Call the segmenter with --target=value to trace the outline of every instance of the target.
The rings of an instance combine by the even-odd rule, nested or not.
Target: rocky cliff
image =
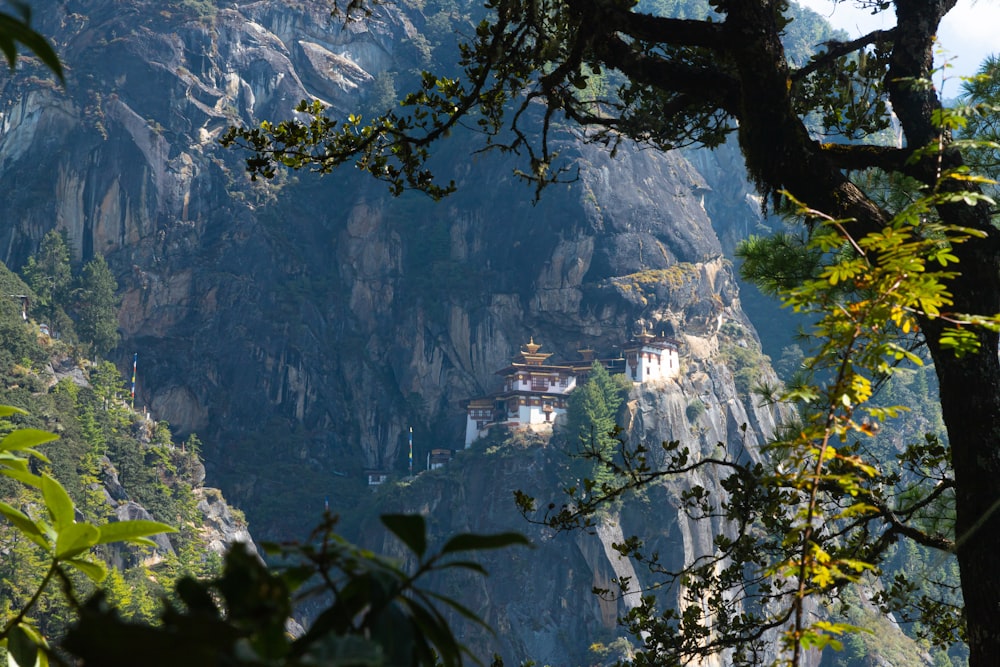
[[[66,230],[78,262],[103,253],[122,286],[120,362],[139,354],[138,401],[181,433],[197,431],[205,443],[209,480],[246,511],[258,536],[300,535],[328,501],[335,511],[347,511],[368,498],[364,469],[406,472],[406,433],[414,428],[417,462],[431,447],[461,448],[464,417],[459,401],[496,389],[495,374],[530,336],[564,359],[583,347],[611,354],[642,327],[671,332],[682,341],[682,379],[637,389],[627,416],[633,441],[680,440],[695,450],[744,447],[750,453],[774,428],[774,416],[751,399],[752,384],[771,378],[722,247],[757,222],[757,209],[742,180],[725,186],[728,160],[703,153],[693,159],[624,146],[614,158],[565,128],[556,137],[561,155],[580,171],[578,181],[549,188],[537,204],[501,155],[469,156],[477,137],[457,134],[434,155],[438,172],[458,182],[459,192],[438,205],[417,194],[392,199],[379,187],[348,171],[322,179],[306,174],[282,174],[271,183],[250,183],[243,174],[240,154],[220,149],[215,140],[229,124],[287,117],[299,98],[319,98],[340,112],[374,108],[448,37],[440,17],[461,25],[464,10],[453,3],[380,5],[368,21],[331,20],[327,3],[102,0],[38,2],[41,31],[53,36],[69,73],[63,89],[30,63],[0,89],[0,191],[5,193],[9,223],[0,227],[0,259],[19,267],[49,228]],[[681,560],[711,539],[705,528],[688,524],[672,505],[675,489],[663,489],[652,507],[602,526],[598,541],[581,535],[561,541],[539,532],[541,550],[513,557],[515,568],[494,567],[498,583],[473,593],[477,606],[500,631],[507,654],[560,664],[582,662],[593,636],[611,637],[623,603],[600,603],[589,592],[629,568],[609,554],[627,522],[648,524]],[[465,455],[480,462],[433,473],[455,483],[397,488],[396,505],[428,512],[444,530],[497,528],[513,519],[509,491],[528,475],[539,491],[552,488],[558,451],[534,447],[495,466],[486,452]],[[516,578],[531,571],[530,585]]]
[[[682,494],[696,486],[718,490],[721,470],[709,468],[683,477],[673,477],[653,485],[600,513],[593,529],[559,532],[525,521],[515,507],[513,491],[521,491],[535,498],[538,507],[563,504],[569,458],[565,435],[551,439],[521,431],[506,437],[491,437],[458,454],[446,468],[424,472],[403,486],[382,487],[352,529],[382,552],[404,556],[404,550],[378,526],[377,514],[389,512],[418,512],[426,517],[432,537],[440,542],[454,533],[519,531],[529,536],[534,548],[505,550],[482,559],[490,577],[439,582],[444,593],[457,596],[496,629],[495,636],[467,626],[462,637],[481,655],[500,654],[508,664],[528,658],[544,665],[604,664],[628,655],[617,620],[638,603],[639,592],[651,590],[664,579],[638,563],[622,558],[613,546],[634,535],[645,541],[646,553],[659,553],[661,566],[674,570],[713,550],[713,536],[727,530],[718,520],[693,519],[682,508]],[[621,416],[628,446],[646,445],[655,465],[662,462],[661,442],[676,441],[690,450],[692,458],[713,457],[744,461],[758,456],[762,436],[774,432],[777,414],[737,395],[734,379],[725,365],[713,362],[712,350],[725,336],[687,336],[686,372],[679,378],[635,385]],[[632,592],[624,597],[596,597],[593,588],[617,591],[617,581],[628,578]],[[661,603],[678,603],[681,589],[660,589]],[[730,664],[723,655],[698,663],[711,667]]]
[[[294,497],[294,503],[320,503],[324,476],[335,470],[359,480],[362,468],[400,469],[404,432],[413,425],[419,447],[458,446],[461,430],[460,400],[495,387],[495,373],[530,335],[564,356],[583,346],[610,352],[640,326],[670,323],[677,332],[708,337],[728,319],[747,328],[731,273],[703,203],[714,193],[688,161],[678,155],[624,149],[616,159],[563,131],[563,154],[580,169],[578,183],[551,188],[536,206],[502,158],[467,159],[475,139],[460,137],[439,150],[440,170],[459,181],[460,193],[437,206],[415,194],[392,200],[381,189],[347,172],[321,180],[303,173],[253,185],[242,176],[241,155],[221,150],[214,140],[228,124],[284,117],[299,98],[318,97],[340,110],[366,106],[380,74],[406,75],[429,12],[380,7],[371,21],[347,24],[330,18],[326,3],[240,2],[220,7],[208,2],[66,2],[44,7],[42,29],[53,36],[70,73],[64,90],[30,67],[3,85],[0,136],[0,178],[12,223],[0,229],[0,258],[19,267],[47,229],[66,229],[78,261],[104,253],[123,287],[121,359],[140,353],[139,401],[181,432],[198,431],[213,448],[206,452],[210,473],[234,499],[248,506],[268,495],[289,501],[303,486],[291,470],[307,468],[317,498]]]

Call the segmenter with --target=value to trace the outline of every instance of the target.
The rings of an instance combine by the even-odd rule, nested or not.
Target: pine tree
[[[43,237],[38,253],[30,258],[22,270],[22,274],[35,294],[38,306],[46,308],[63,303],[68,295],[72,280],[71,271],[69,246],[62,233],[52,230]]]
[[[571,453],[583,461],[582,465],[572,466],[571,474],[590,480],[597,486],[613,481],[613,471],[601,461],[609,461],[613,456],[617,442],[615,435],[617,413],[624,399],[626,387],[611,376],[601,362],[594,362],[585,383],[579,386],[570,394],[567,409],[567,427]]]
[[[106,354],[118,344],[119,338],[117,327],[117,311],[118,299],[116,295],[118,285],[106,262],[102,256],[97,256],[83,267],[75,292],[74,309],[76,316],[78,333],[82,340],[91,343],[98,354]]]
[[[34,319],[48,323],[52,332],[71,340],[75,338],[73,323],[66,314],[65,309],[70,297],[72,285],[72,276],[69,246],[63,233],[53,230],[43,237],[38,253],[30,258],[21,273],[35,296],[31,308]]]

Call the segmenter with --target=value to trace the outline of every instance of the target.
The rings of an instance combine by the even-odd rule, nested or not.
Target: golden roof
[[[529,343],[525,344],[522,351],[532,355],[534,355],[542,345],[534,343],[533,336],[529,338]]]

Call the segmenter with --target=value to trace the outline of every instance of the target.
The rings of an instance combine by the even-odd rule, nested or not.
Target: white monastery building
[[[662,336],[655,336],[644,329],[642,333],[637,336],[634,342],[623,350],[626,361],[626,374],[634,382],[641,382],[652,381],[676,377],[679,372],[679,364],[678,347],[676,341]]]
[[[541,432],[550,432],[558,417],[566,412],[568,395],[588,373],[594,360],[594,350],[580,350],[583,360],[569,364],[557,365],[546,363],[553,354],[539,352],[541,345],[534,342],[533,337],[513,359],[511,364],[496,373],[504,378],[504,389],[491,395],[472,399],[466,402],[467,420],[465,443],[466,449],[477,439],[486,435],[491,427],[500,425],[510,428],[523,428]],[[674,340],[661,336],[655,336],[644,331],[629,346],[624,348],[620,358],[600,361],[611,373],[623,372],[636,383],[659,380],[675,377],[679,374],[678,344]]]

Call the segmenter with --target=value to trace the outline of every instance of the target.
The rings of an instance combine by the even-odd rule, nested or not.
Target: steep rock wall
[[[414,427],[419,456],[432,446],[459,447],[462,430],[461,400],[496,388],[495,373],[530,335],[565,358],[584,346],[612,354],[639,326],[664,327],[683,335],[708,336],[729,320],[748,330],[732,274],[703,203],[715,193],[683,156],[623,148],[616,159],[565,130],[554,139],[563,156],[580,171],[578,182],[549,189],[538,204],[511,173],[514,163],[497,155],[468,159],[476,137],[456,136],[434,155],[443,178],[455,177],[460,192],[439,205],[415,194],[391,200],[382,188],[347,171],[321,180],[306,174],[281,175],[271,183],[249,183],[242,173],[241,154],[221,150],[214,141],[229,123],[287,117],[299,98],[320,98],[340,112],[369,104],[373,80],[386,70],[406,75],[425,16],[381,5],[369,22],[331,21],[326,3],[239,2],[198,15],[194,3],[75,1],[45,6],[41,30],[53,35],[69,73],[65,91],[45,81],[36,65],[4,83],[0,96],[0,181],[15,223],[0,228],[2,259],[19,267],[49,228],[65,229],[78,262],[104,253],[123,287],[120,360],[140,354],[138,400],[181,433],[197,430],[205,442],[209,476],[267,532],[287,525],[282,516],[303,501],[318,507],[328,492],[339,506],[357,497],[365,467],[402,471],[406,432]]]

